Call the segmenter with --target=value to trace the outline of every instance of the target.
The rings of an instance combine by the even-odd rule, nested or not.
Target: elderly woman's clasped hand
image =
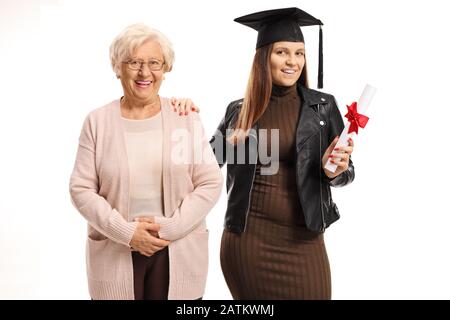
[[[158,233],[159,229],[159,225],[155,223],[153,218],[139,218],[135,220],[139,222],[130,244],[133,251],[137,251],[143,255],[147,256],[151,256],[158,251],[164,248],[170,244],[170,241],[165,240],[159,238]]]

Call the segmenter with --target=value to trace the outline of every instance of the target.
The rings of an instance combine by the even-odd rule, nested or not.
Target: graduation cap
[[[309,14],[295,7],[278,9],[257,12],[234,19],[234,21],[252,28],[258,31],[258,35],[256,49],[275,42],[281,41],[300,42],[304,42],[304,38],[300,27],[305,26],[320,25],[319,36],[319,53],[318,88],[323,88],[323,42],[322,27],[323,23]]]

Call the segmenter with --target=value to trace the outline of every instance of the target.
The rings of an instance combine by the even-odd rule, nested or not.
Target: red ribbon
[[[356,132],[357,135],[358,133],[358,127],[364,128],[368,122],[369,118],[357,112],[357,104],[358,103],[354,102],[349,106],[347,104],[348,113],[344,116],[349,120],[350,124],[350,127],[348,133]]]

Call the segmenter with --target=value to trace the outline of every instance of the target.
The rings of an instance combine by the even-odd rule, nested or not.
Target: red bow
[[[358,103],[354,102],[349,106],[347,106],[348,112],[345,116],[349,121],[350,123],[350,127],[348,133],[356,132],[357,135],[358,133],[358,127],[364,128],[368,122],[369,118],[361,114],[357,113],[357,104]]]

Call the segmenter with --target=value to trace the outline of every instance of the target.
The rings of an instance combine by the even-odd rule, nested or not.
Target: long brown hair
[[[242,106],[236,123],[234,132],[229,139],[230,142],[234,144],[245,139],[248,134],[248,130],[255,124],[265,111],[269,103],[272,89],[272,78],[270,64],[270,58],[273,47],[273,43],[257,49],[255,53],[251,70]],[[305,58],[305,63],[298,81],[299,83],[308,89],[308,82],[306,62],[306,56]]]

